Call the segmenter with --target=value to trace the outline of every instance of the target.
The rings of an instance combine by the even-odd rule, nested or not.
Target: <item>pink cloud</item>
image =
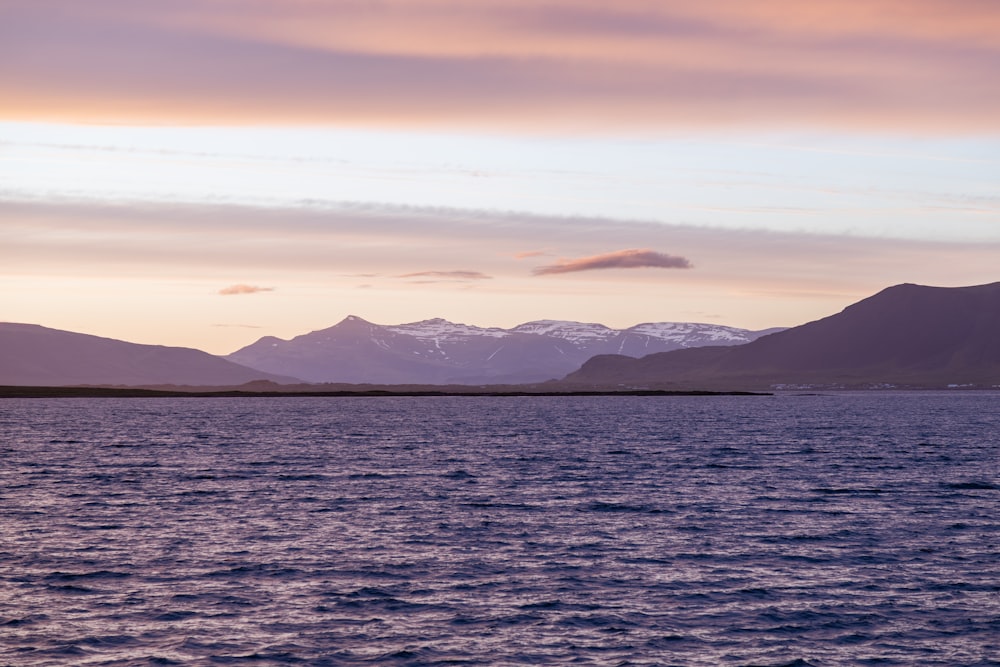
[[[427,271],[404,274],[399,276],[401,278],[426,278],[440,280],[467,281],[491,279],[493,277],[477,271],[458,270],[453,271]]]
[[[670,255],[647,249],[629,249],[597,255],[573,259],[561,260],[555,264],[539,267],[533,270],[533,274],[540,275],[557,274],[601,269],[622,268],[668,268],[685,269],[692,268],[690,261],[683,257]]]
[[[250,294],[273,291],[275,288],[267,287],[263,287],[244,284],[236,284],[219,290],[218,294],[226,296],[233,295],[239,295]]]

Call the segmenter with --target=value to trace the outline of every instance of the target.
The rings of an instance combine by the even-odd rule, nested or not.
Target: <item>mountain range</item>
[[[138,344],[28,324],[0,323],[0,385],[43,386],[93,385],[161,385],[231,386],[261,380],[284,384],[308,382],[421,385],[487,383],[527,383],[563,377],[594,355],[609,352],[635,355],[696,345],[742,344],[764,333],[715,325],[653,322],[618,331],[598,324],[557,321],[530,322],[511,329],[483,328],[433,319],[410,324],[381,326],[351,315],[337,325],[287,340],[268,336],[224,358],[193,349]]]
[[[637,357],[652,353],[705,345],[741,345],[776,330],[755,331],[708,324],[678,323],[644,323],[625,329],[613,329],[600,324],[547,320],[529,322],[509,329],[478,327],[435,319],[400,325],[378,325],[350,315],[336,325],[287,340],[268,336],[225,357],[230,361],[269,373],[298,377],[307,382],[401,384],[523,384],[558,379],[575,370],[594,355],[611,353]]]
[[[622,386],[667,389],[699,388],[754,389],[810,386],[835,387],[898,386],[1000,386],[1000,282],[972,287],[944,288],[905,284],[890,287],[831,316],[767,336],[738,347],[705,347],[648,355],[638,359],[615,355],[596,356],[562,381],[568,386]]]
[[[706,324],[657,323],[616,330],[597,324],[541,320],[509,329],[476,327],[435,319],[386,327],[350,315],[337,325],[287,340],[267,336],[223,359],[195,349],[136,344],[29,324],[0,323],[0,385],[43,386],[94,385],[185,385],[221,387],[247,384],[250,391],[305,382],[376,385],[533,385],[549,391],[610,390],[752,390],[807,387],[932,387],[959,386],[1000,387],[1000,283],[967,287],[945,288],[905,284],[890,287],[831,316],[786,330],[750,331]]]

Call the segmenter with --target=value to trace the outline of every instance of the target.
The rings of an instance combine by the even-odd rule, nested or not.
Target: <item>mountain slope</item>
[[[297,376],[311,382],[335,382],[405,384],[444,384],[527,383],[544,381],[566,375],[596,354],[614,353],[638,356],[661,351],[706,344],[740,344],[756,338],[761,333],[709,324],[648,323],[618,331],[599,324],[545,320],[526,323],[510,329],[477,327],[436,319],[391,326],[378,325],[350,315],[335,326],[286,340],[268,336],[226,357],[232,361],[268,372]]]
[[[836,315],[767,336],[735,348],[706,348],[655,354],[636,360],[610,356],[594,358],[564,380],[569,383],[590,384],[629,384],[667,386],[754,387],[781,384],[859,385],[877,383],[929,386],[953,384],[1000,385],[1000,283],[970,287],[943,288],[904,284],[891,287],[851,306]]]
[[[108,385],[143,385],[166,384],[189,385],[235,385],[266,378],[278,382],[292,382],[296,380],[260,372],[195,349],[136,344],[102,337],[53,329],[31,324],[0,323],[0,384],[25,386]]]

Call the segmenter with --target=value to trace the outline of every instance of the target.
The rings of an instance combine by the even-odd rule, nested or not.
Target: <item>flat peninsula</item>
[[[769,392],[631,389],[607,389],[565,390],[528,386],[477,387],[449,386],[365,386],[347,388],[303,387],[297,386],[285,389],[236,387],[137,387],[81,386],[0,386],[0,398],[85,398],[206,397],[369,397],[500,396],[723,396],[729,395],[748,396],[768,396]]]

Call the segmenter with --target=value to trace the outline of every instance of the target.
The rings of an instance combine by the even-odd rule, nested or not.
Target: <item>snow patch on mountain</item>
[[[439,345],[443,342],[450,342],[459,341],[470,336],[478,336],[496,338],[502,338],[511,335],[509,331],[498,328],[485,328],[458,323],[453,323],[440,317],[412,323],[384,326],[386,330],[397,334],[408,335],[425,342],[429,342]]]
[[[645,323],[633,326],[625,331],[649,336],[660,340],[680,342],[694,338],[701,340],[715,341],[719,344],[739,344],[749,342],[754,339],[750,331],[719,325],[696,323],[667,323]]]
[[[549,336],[579,343],[605,341],[620,332],[601,324],[554,320],[538,320],[519,325],[510,330],[514,332]]]

